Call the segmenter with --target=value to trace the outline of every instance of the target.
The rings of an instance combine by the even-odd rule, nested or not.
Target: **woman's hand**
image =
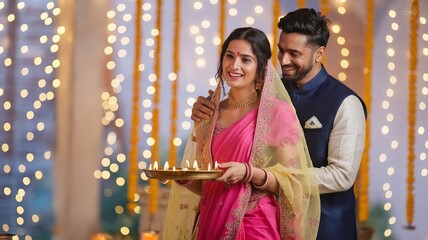
[[[245,176],[246,174],[246,168],[245,164],[236,162],[226,162],[222,163],[218,163],[219,168],[224,170],[224,172],[222,176],[214,180],[224,182],[227,184],[234,184],[241,181]]]

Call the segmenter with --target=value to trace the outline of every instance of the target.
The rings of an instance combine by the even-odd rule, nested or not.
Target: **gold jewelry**
[[[229,93],[227,101],[230,107],[237,109],[238,108],[243,108],[248,106],[258,101],[258,94],[259,93],[255,92],[253,93],[243,100],[238,100],[234,99],[230,93]]]

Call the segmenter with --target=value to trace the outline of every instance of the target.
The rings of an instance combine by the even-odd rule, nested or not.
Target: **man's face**
[[[281,66],[282,74],[283,79],[289,81],[294,81],[300,84],[304,84],[314,77],[318,71],[313,69],[314,63],[315,63],[314,58],[315,51],[307,45],[307,39],[306,35],[301,34],[297,33],[289,33],[281,32],[278,44],[279,53],[278,54],[278,59]]]

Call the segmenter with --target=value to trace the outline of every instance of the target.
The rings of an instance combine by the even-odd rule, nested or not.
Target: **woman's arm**
[[[175,180],[175,181],[177,184],[187,188],[187,189],[196,194],[199,196],[203,195],[202,194],[202,187],[203,181],[201,180]]]

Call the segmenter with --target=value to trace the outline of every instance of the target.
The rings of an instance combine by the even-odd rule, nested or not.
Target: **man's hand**
[[[209,90],[209,95],[211,95],[207,98],[200,96],[198,97],[196,102],[194,104],[192,109],[192,113],[191,118],[193,121],[198,123],[205,119],[207,119],[214,114],[215,106],[210,100],[209,100],[214,92],[211,90]]]

